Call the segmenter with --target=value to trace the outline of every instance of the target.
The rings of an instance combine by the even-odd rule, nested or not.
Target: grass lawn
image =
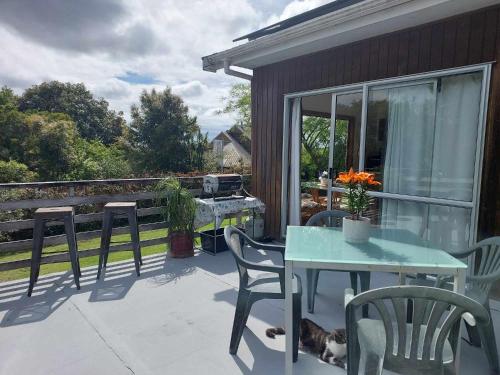
[[[30,267],[26,267],[13,270],[0,272],[0,282],[25,278],[29,277]],[[41,264],[40,275],[48,274],[56,272],[71,270],[70,262],[61,262],[63,263]],[[25,251],[17,252],[7,252],[0,255],[0,262],[4,262],[31,258],[31,248]],[[165,243],[151,246],[141,247],[141,252],[143,256],[166,252],[168,245]],[[166,229],[157,229],[159,230],[145,231],[140,233],[140,240],[146,240],[164,237],[168,234]],[[117,252],[110,252],[108,262],[114,262],[133,258],[132,251],[121,251]],[[100,247],[100,238],[97,238],[89,240],[83,241],[78,241],[78,250],[84,250]],[[44,247],[43,252],[44,255],[51,253],[67,252],[68,248],[67,244],[56,245]],[[81,268],[97,265],[99,256],[84,257],[80,258],[80,264]],[[111,241],[111,246],[122,243],[130,242],[130,234],[113,235]],[[213,225],[208,225],[197,230],[205,230],[213,227]],[[229,220],[223,220],[223,226],[229,225]],[[199,239],[196,239],[196,245],[199,245]]]

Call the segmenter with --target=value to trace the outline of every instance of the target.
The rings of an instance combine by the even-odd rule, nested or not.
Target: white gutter
[[[223,68],[226,60],[230,61],[232,65],[247,69],[251,69],[330,48],[409,28],[494,5],[500,4],[500,0],[367,0],[296,25],[289,28],[248,42],[227,50],[203,57],[203,70],[214,72]]]
[[[231,69],[231,65],[228,59],[225,59],[224,62],[224,70],[225,74],[236,77],[241,78],[252,81],[253,76],[236,70]]]

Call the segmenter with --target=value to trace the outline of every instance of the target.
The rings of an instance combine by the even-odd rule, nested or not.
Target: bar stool
[[[104,207],[103,225],[101,239],[101,244],[97,277],[99,279],[103,267],[105,268],[107,264],[109,252],[113,223],[113,219],[115,215],[126,214],[128,219],[132,243],[132,248],[134,255],[134,259],[137,276],[140,276],[140,265],[142,265],[142,259],[139,238],[139,232],[137,218],[137,209],[136,202],[113,202],[111,203],[107,203]]]
[[[51,207],[49,208],[40,208],[35,211],[34,216],[35,223],[34,223],[32,252],[30,276],[30,280],[28,292],[28,296],[31,296],[34,286],[38,279],[39,275],[44,238],[45,221],[51,221],[59,219],[63,220],[69,249],[70,258],[74,279],[77,289],[80,289],[79,279],[81,274],[76,237],[74,227],[74,211],[73,207]]]

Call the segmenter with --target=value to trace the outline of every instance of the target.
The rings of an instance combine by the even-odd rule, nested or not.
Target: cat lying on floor
[[[330,333],[326,331],[321,327],[312,321],[304,318],[300,323],[299,343],[302,349],[306,350],[313,354],[318,356],[321,360],[327,363],[332,364],[345,369],[346,366],[343,360],[346,356],[347,352],[347,342],[345,329],[336,329]],[[270,328],[266,330],[266,336],[274,339],[276,335],[284,335],[286,331],[282,328]]]

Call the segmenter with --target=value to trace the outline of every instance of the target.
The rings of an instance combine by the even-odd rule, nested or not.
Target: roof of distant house
[[[251,40],[283,30],[287,29],[298,24],[305,22],[332,12],[334,12],[344,8],[366,0],[337,0],[311,10],[289,18],[268,26],[235,39],[232,41],[235,42],[246,39]]]
[[[232,146],[230,151],[225,151],[224,156],[224,166],[227,167],[236,166],[243,162],[243,164],[247,165],[251,164],[251,156],[249,152],[230,134],[226,131],[221,131],[210,143],[212,144],[214,140],[222,140],[224,143],[224,147],[229,144]]]

